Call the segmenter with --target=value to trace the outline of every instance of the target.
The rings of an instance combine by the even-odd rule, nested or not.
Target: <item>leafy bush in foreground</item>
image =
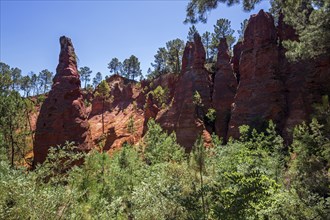
[[[214,136],[214,148],[205,148],[201,139],[197,140],[195,146],[190,154],[186,154],[176,142],[175,134],[168,135],[152,119],[148,124],[149,129],[140,146],[125,146],[111,156],[93,150],[87,154],[75,154],[73,144],[67,143],[64,147],[51,149],[47,161],[33,171],[11,168],[7,161],[0,161],[0,219],[326,219],[329,209],[329,141],[323,133],[323,128],[315,119],[310,125],[302,124],[295,129],[293,143],[286,153],[282,138],[276,134],[274,125],[271,121],[264,134],[245,126],[241,127],[241,140],[230,140],[225,146]],[[78,160],[85,162],[80,166],[70,166]]]

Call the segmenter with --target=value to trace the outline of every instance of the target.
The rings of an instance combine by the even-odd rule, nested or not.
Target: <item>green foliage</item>
[[[166,42],[166,47],[163,47],[159,48],[155,56],[153,57],[155,58],[154,63],[151,63],[151,66],[155,69],[153,70],[149,69],[148,74],[148,78],[151,79],[155,78],[163,74],[169,73],[170,72],[179,74],[181,70],[181,62],[183,54],[184,46],[184,41],[183,41],[179,39],[175,39],[170,41]]]
[[[110,89],[109,84],[105,81],[107,80],[102,80],[98,87],[97,88],[95,95],[96,97],[100,97],[102,101],[102,130],[103,134],[105,133],[104,126],[104,108],[105,102],[110,102],[110,104],[113,100],[113,96],[110,95]]]
[[[283,43],[287,50],[286,55],[289,59],[295,61],[301,59],[315,58],[320,55],[324,55],[329,53],[330,47],[329,38],[330,40],[330,34],[329,30],[330,26],[330,2],[327,0],[288,0],[278,3],[282,6],[281,8],[284,15],[284,19],[287,24],[292,25],[296,32],[299,37],[299,41],[286,41]],[[279,0],[275,1],[278,2]]]
[[[86,67],[81,67],[79,70],[79,72],[81,79],[82,82],[85,82],[84,88],[88,87],[87,86],[87,83],[92,79],[90,79],[92,71],[89,67],[85,66]]]
[[[37,98],[37,104],[40,105],[45,101],[46,97],[44,94],[40,94],[42,95],[38,95]]]
[[[166,104],[168,100],[169,92],[168,88],[163,88],[163,87],[159,85],[153,90],[148,93],[149,94],[151,94],[154,99],[157,103],[157,106],[161,108],[165,108]]]
[[[155,123],[152,119],[148,121],[148,130],[144,138],[145,146],[144,152],[145,156],[145,160],[150,164],[153,164],[165,162],[179,162],[183,160],[184,155],[183,150],[176,142],[176,136],[174,132],[169,135],[165,132],[162,129],[159,125]]]
[[[210,61],[211,47],[211,42],[212,38],[211,37],[211,33],[207,31],[201,36],[201,37],[203,45],[204,45],[206,53],[206,61],[208,62]]]
[[[93,150],[86,154],[78,151],[74,144],[70,143],[50,149],[46,161],[30,171],[24,169],[11,167],[4,147],[0,149],[0,219],[275,219],[327,219],[330,202],[329,197],[329,143],[327,125],[320,125],[315,118],[309,125],[304,124],[297,126],[294,132],[293,143],[289,146],[290,156],[288,155],[282,138],[276,134],[275,124],[270,121],[264,131],[260,132],[247,126],[240,126],[241,136],[239,140],[229,140],[225,146],[217,136],[212,135],[212,147],[207,149],[201,136],[196,140],[192,152],[188,153],[177,143],[175,133],[168,134],[153,120],[148,121],[148,129],[143,139],[138,146],[125,145],[120,149],[113,151],[111,155]],[[328,103],[325,97],[323,103],[315,106],[320,110],[315,116],[322,118],[327,115]],[[7,145],[5,128],[0,126],[0,146]],[[1,92],[1,98],[13,95],[7,91],[6,96]],[[5,116],[1,112],[0,119],[3,120]]]
[[[324,136],[322,130],[323,126],[319,124],[317,120],[314,118],[308,127],[305,123],[296,127],[294,131],[294,140],[290,150],[291,150],[293,159],[290,165],[289,171],[291,179],[291,183],[300,194],[305,194],[314,193],[320,196],[324,197],[328,196],[330,192],[329,188],[330,180],[328,175],[330,164],[329,165],[330,153],[329,149],[330,145],[329,139]]]
[[[121,73],[122,69],[122,63],[117,59],[119,58],[114,58],[109,62],[108,67],[108,68],[110,72],[111,73],[117,74]]]
[[[227,42],[227,43],[229,46],[231,48],[236,39],[235,38],[233,35],[234,34],[234,30],[231,27],[231,21],[228,20],[228,19],[220,18],[222,19],[218,19],[216,25],[214,25],[214,33],[212,34],[212,38],[211,47],[215,52],[219,44],[221,38],[226,38]]]
[[[234,0],[190,0],[190,1],[187,6],[186,11],[186,18],[184,22],[187,23],[196,23],[199,21],[205,23],[206,23],[207,19],[207,12],[218,7],[218,3],[224,3],[228,6],[231,6],[235,4],[240,3],[242,2],[244,11],[249,11],[253,9],[256,4],[262,1],[263,0],[241,0],[243,1],[238,0],[232,1]]]
[[[153,61],[155,62],[150,65],[155,69],[152,72],[151,69],[149,74],[148,72],[148,78],[154,78],[158,77],[158,76],[166,73],[169,72],[168,59],[169,55],[168,52],[165,47],[161,47],[163,48],[159,48],[156,54],[157,55],[154,55],[155,60]]]
[[[53,73],[46,69],[44,70],[43,70],[39,73],[38,78],[40,85],[41,86],[43,87],[43,93],[46,93],[49,89],[52,84],[52,81]]]
[[[243,41],[244,37],[244,33],[248,23],[248,19],[244,19],[243,22],[241,22],[240,26],[241,24],[240,30],[237,30],[238,34],[239,34],[239,38],[238,41]]]
[[[201,96],[198,91],[195,91],[193,98],[193,102],[196,106],[201,107],[205,106],[203,104],[203,102]]]
[[[314,117],[324,126],[323,129],[327,138],[330,138],[330,110],[329,97],[326,95],[322,97],[322,101],[321,103],[317,103],[313,105],[315,111],[314,112],[313,117]]]
[[[212,108],[209,108],[207,113],[206,114],[207,119],[211,122],[214,122],[216,118],[216,110]]]
[[[188,34],[187,39],[189,42],[193,42],[194,41],[194,37],[195,33],[199,33],[198,32],[195,26],[196,25],[192,25],[189,29],[189,30]]]
[[[93,83],[94,89],[101,83],[102,79],[102,74],[99,72],[98,71],[93,79]]]
[[[142,74],[140,67],[140,63],[137,57],[133,55],[131,55],[130,58],[124,60],[122,67],[122,75],[129,79],[133,79],[133,81],[136,77],[140,77]]]
[[[7,154],[7,158],[11,161],[11,166],[13,166],[17,163],[21,163],[24,158],[27,145],[27,138],[30,133],[28,126],[26,114],[27,106],[25,100],[21,97],[19,93],[15,91],[7,91],[0,94],[0,135],[4,141],[3,141],[1,146]]]
[[[134,134],[135,132],[134,121],[134,117],[132,116],[131,115],[128,121],[127,126],[126,126],[129,133]]]
[[[184,48],[184,41],[179,39],[175,39],[166,43],[166,47],[168,52],[168,58],[167,63],[168,61],[169,70],[173,73],[179,74],[181,71],[181,62],[183,54]]]

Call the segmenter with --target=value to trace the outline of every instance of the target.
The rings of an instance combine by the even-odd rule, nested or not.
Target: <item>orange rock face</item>
[[[207,133],[205,125],[203,121],[206,113],[211,104],[211,96],[209,74],[204,67],[205,57],[205,51],[199,35],[194,35],[194,43],[187,43],[185,50],[182,69],[187,71],[182,73],[179,77],[178,82],[176,85],[172,104],[168,110],[160,113],[157,117],[157,122],[159,122],[162,127],[169,131],[175,131],[177,136],[177,140],[188,152],[192,147],[198,136]],[[194,102],[194,94],[198,92],[203,102],[203,106],[197,106]]]
[[[217,63],[216,66],[217,70],[214,77],[214,84],[212,102],[213,106],[216,111],[215,127],[215,131],[218,136],[226,139],[229,120],[230,118],[231,104],[233,103],[235,94],[236,94],[237,82],[232,67],[230,63],[230,57],[227,43],[224,37],[220,42],[218,49]]]
[[[239,64],[241,53],[243,49],[243,44],[242,42],[238,42],[233,48],[233,58],[232,56],[231,61],[234,73],[235,73],[235,76],[237,80],[238,83],[240,79],[239,67]]]
[[[187,42],[182,59],[182,70],[180,74],[164,74],[152,80],[144,80],[139,83],[124,78],[118,75],[114,75],[107,79],[110,89],[111,102],[106,102],[103,108],[101,99],[92,94],[84,94],[85,99],[92,100],[92,105],[87,112],[83,104],[79,78],[73,46],[70,39],[64,37],[60,38],[61,46],[60,60],[52,89],[42,107],[37,121],[36,136],[34,151],[36,164],[45,160],[49,146],[55,146],[67,140],[76,142],[80,150],[88,150],[99,145],[106,151],[110,152],[119,148],[125,143],[135,144],[139,142],[145,133],[148,119],[153,118],[168,132],[176,131],[177,141],[189,152],[198,136],[202,136],[206,144],[211,144],[210,133],[214,132],[225,140],[229,137],[239,138],[238,126],[245,124],[262,129],[270,118],[276,123],[278,130],[286,140],[290,142],[290,135],[287,131],[303,121],[308,120],[313,110],[312,104],[320,102],[322,95],[330,95],[330,56],[326,55],[313,60],[306,60],[293,63],[289,62],[285,56],[285,50],[282,45],[282,40],[297,39],[294,30],[283,22],[283,15],[279,19],[279,26],[275,28],[273,19],[271,15],[261,10],[257,15],[251,16],[244,34],[244,41],[235,45],[232,59],[230,56],[225,38],[220,40],[216,70],[213,77],[205,68],[205,51],[199,35],[194,35],[194,42]],[[164,106],[160,106],[157,99],[152,93],[159,85],[168,92],[165,100]],[[205,114],[213,107],[216,111],[216,120],[211,124]],[[194,97],[197,91],[203,103],[197,104]],[[102,131],[102,112],[104,116],[105,135]]]
[[[240,81],[234,101],[231,113],[231,117],[228,130],[228,135],[236,138],[239,136],[238,127],[243,124],[247,124],[261,129],[270,118],[277,124],[283,124],[286,113],[286,106],[285,87],[278,70],[279,60],[276,31],[273,19],[271,15],[261,10],[257,15],[251,16],[244,35],[243,50],[240,59],[239,74],[240,72]]]
[[[53,80],[53,86],[42,106],[37,121],[35,139],[35,145],[33,150],[34,154],[34,165],[41,163],[46,159],[49,148],[64,144],[67,141],[75,142],[79,150],[84,151],[89,151],[92,147],[91,137],[87,117],[86,110],[83,101],[82,94],[80,90],[80,81],[77,69],[76,57],[71,40],[64,36],[60,38],[61,50],[59,58],[59,63],[56,70],[56,74]]]

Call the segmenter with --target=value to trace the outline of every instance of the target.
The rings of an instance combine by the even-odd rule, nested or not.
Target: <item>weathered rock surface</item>
[[[187,151],[191,150],[194,143],[199,135],[207,136],[208,133],[203,121],[208,108],[211,106],[211,96],[209,74],[204,67],[205,59],[205,51],[199,35],[194,35],[194,44],[188,43],[185,50],[186,52],[183,61],[186,60],[183,64],[182,69],[187,71],[182,73],[179,77],[178,82],[175,88],[173,103],[167,111],[160,114],[157,118],[157,122],[168,131],[175,131],[177,136],[177,140]],[[193,99],[195,92],[199,93],[203,102],[203,106],[196,106]],[[190,55],[193,47],[193,57]],[[186,68],[192,64],[192,68]]]
[[[241,55],[241,53],[243,49],[243,42],[239,41],[235,46],[234,44],[233,51],[233,58],[232,56],[231,61],[234,73],[237,80],[237,83],[239,83],[240,78],[239,67],[239,63]]]
[[[261,10],[257,15],[251,16],[244,34],[243,49],[240,59],[240,65],[239,69],[240,75],[240,81],[235,98],[231,113],[231,117],[228,130],[228,136],[236,138],[239,136],[238,127],[243,124],[247,124],[261,129],[270,118],[281,127],[283,126],[285,115],[286,117],[286,103],[285,88],[278,69],[279,61],[278,57],[277,36],[273,19],[271,15]]]
[[[189,40],[186,44],[183,55],[182,60],[182,64],[181,73],[184,73],[188,71],[192,68],[193,64],[194,54],[194,48],[195,46],[193,42],[189,42]]]
[[[53,80],[53,86],[42,106],[40,112],[37,122],[35,138],[34,153],[34,165],[41,163],[46,159],[49,147],[55,147],[63,144],[67,141],[75,142],[79,150],[83,151],[87,151],[91,149],[92,145],[89,125],[80,87],[80,81],[77,69],[76,57],[72,43],[70,38],[62,36],[60,39],[61,49],[59,57],[59,63],[56,70],[56,74]]]
[[[233,103],[236,92],[237,85],[237,81],[234,75],[232,67],[230,63],[230,57],[227,43],[225,38],[221,38],[218,50],[217,60],[216,67],[217,70],[214,77],[214,85],[212,101],[213,106],[216,111],[215,130],[216,134],[220,137],[226,139],[229,120],[230,119],[231,105]]]
[[[309,119],[313,109],[312,104],[321,102],[321,95],[330,95],[330,56],[326,55],[313,60],[305,60],[293,63],[287,60],[282,42],[289,39],[296,40],[297,36],[292,28],[283,22],[283,15],[279,19],[279,25],[275,28],[273,19],[271,15],[261,10],[257,15],[251,16],[246,29],[243,42],[236,44],[233,51],[233,58],[230,57],[225,39],[221,39],[213,82],[208,71],[204,68],[205,58],[205,51],[199,35],[194,35],[194,42],[187,42],[182,59],[182,70],[180,75],[172,74],[164,74],[152,80],[145,80],[138,83],[115,74],[106,80],[111,90],[112,102],[107,102],[103,109],[101,99],[90,93],[82,94],[80,90],[80,82],[77,70],[74,51],[70,39],[61,37],[61,52],[53,87],[40,111],[36,132],[36,143],[34,149],[35,163],[44,162],[49,146],[63,144],[65,140],[76,141],[80,150],[88,150],[93,146],[102,145],[105,151],[111,152],[119,148],[126,142],[132,144],[138,143],[146,132],[148,119],[153,118],[168,132],[176,131],[177,140],[186,150],[190,151],[197,137],[201,134],[206,144],[211,142],[210,132],[214,132],[225,139],[231,136],[235,138],[239,137],[238,127],[243,124],[262,129],[271,118],[277,125],[278,131],[282,134],[286,141],[290,142],[291,133],[287,130],[292,130],[294,126]],[[159,86],[169,91],[165,106],[160,106],[151,92]],[[216,112],[216,120],[214,125],[208,121],[206,114],[209,108],[214,108]],[[88,122],[86,111],[81,98],[92,100],[92,106],[88,108]],[[202,105],[196,105],[194,98],[195,91],[199,93],[202,101]],[[102,112],[104,116],[105,136],[102,131]],[[128,129],[128,123],[133,121],[133,130]],[[31,126],[33,130],[33,116]]]

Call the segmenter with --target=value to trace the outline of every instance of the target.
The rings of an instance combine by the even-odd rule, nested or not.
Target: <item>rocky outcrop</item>
[[[239,63],[241,55],[241,53],[243,49],[243,42],[241,41],[234,45],[233,50],[233,56],[231,60],[232,65],[235,76],[237,80],[237,83],[239,83],[240,78],[239,67]]]
[[[214,77],[214,85],[212,101],[213,106],[216,111],[215,127],[215,131],[218,136],[226,139],[229,120],[230,118],[231,104],[233,103],[236,90],[237,86],[237,82],[233,73],[233,70],[230,63],[230,57],[227,43],[225,38],[221,38],[218,50],[217,60],[216,67],[217,70]]]
[[[279,128],[283,127],[284,119],[286,115],[286,96],[284,84],[278,69],[279,64],[277,40],[277,35],[273,19],[271,15],[262,10],[256,15],[251,16],[244,34],[243,49],[240,59],[239,74],[240,72],[240,81],[232,108],[229,126],[228,135],[236,138],[239,136],[238,127],[243,124],[247,124],[257,128],[263,128],[270,118],[277,124]]]
[[[78,148],[78,150],[87,151],[92,148],[91,136],[90,134],[89,125],[80,87],[80,81],[77,69],[76,57],[72,43],[70,38],[63,36],[60,39],[61,50],[59,57],[59,63],[56,70],[56,74],[53,80],[53,86],[42,106],[40,112],[37,122],[35,138],[34,153],[34,165],[44,162],[47,156],[48,150],[51,147],[55,147],[58,145],[62,145],[67,141],[74,142]]]
[[[121,75],[115,74],[105,80],[108,84],[110,89],[109,100],[105,102],[104,103],[104,109],[108,111],[111,110],[112,106],[117,107],[121,109],[123,109],[127,108],[129,104],[133,103],[133,85],[137,82],[120,76]],[[94,93],[94,97],[92,103],[92,109],[89,118],[102,113],[102,98],[101,98],[96,95],[97,91],[97,87]]]
[[[182,70],[187,69],[186,67],[192,65],[192,68],[188,68],[188,71],[182,73],[179,77],[178,82],[175,88],[173,103],[167,111],[163,112],[157,116],[157,122],[168,131],[175,131],[177,135],[177,140],[187,151],[191,150],[194,143],[199,135],[207,134],[206,128],[203,121],[208,108],[211,106],[210,85],[209,74],[204,67],[205,59],[205,51],[200,37],[197,33],[194,37],[193,47],[191,42],[187,44],[185,51],[191,51],[185,53],[183,60],[189,61],[187,62],[183,62]],[[203,106],[194,105],[194,94],[198,92],[203,102]],[[193,49],[193,57],[191,57],[192,47]],[[185,64],[189,62],[189,65]]]
[[[80,82],[77,70],[75,56],[71,41],[66,37],[61,38],[61,52],[53,87],[41,109],[37,124],[36,135],[36,143],[34,149],[35,163],[40,163],[44,161],[49,147],[63,144],[65,140],[75,141],[80,150],[88,150],[93,146],[104,146],[103,150],[110,152],[119,148],[125,143],[135,144],[139,142],[147,130],[147,121],[152,117],[168,132],[176,131],[177,140],[187,151],[191,150],[197,137],[202,134],[205,143],[211,143],[210,133],[214,132],[225,140],[229,137],[239,138],[238,127],[243,124],[247,124],[260,130],[264,128],[270,118],[275,122],[280,133],[289,143],[291,134],[288,130],[292,130],[297,124],[310,119],[314,103],[319,103],[322,95],[330,95],[330,59],[329,55],[310,60],[303,60],[295,63],[289,62],[285,56],[286,49],[281,45],[284,40],[297,40],[297,36],[292,28],[284,23],[282,14],[279,19],[279,24],[276,29],[271,15],[261,10],[257,15],[251,16],[244,34],[244,40],[234,46],[233,57],[229,56],[228,47],[225,39],[221,39],[218,52],[218,58],[213,75],[204,68],[205,58],[205,51],[199,35],[194,35],[194,42],[187,42],[182,59],[182,69],[180,74],[164,74],[152,80],[144,80],[138,83],[115,74],[106,80],[110,88],[111,102],[106,102],[104,108],[100,98],[91,93],[82,94],[80,90]],[[168,91],[165,103],[160,104],[153,92],[159,86]],[[87,122],[86,111],[82,101],[82,96],[93,102]],[[205,116],[209,108],[214,108],[216,112],[216,119],[214,123]],[[193,96],[198,93],[203,103],[198,104]],[[102,113],[104,117],[105,135],[102,130]]]
[[[206,58],[206,53],[203,45],[201,39],[200,35],[197,33],[195,33],[194,36],[194,45],[195,45],[193,53],[194,54],[193,59],[193,69],[196,70],[201,69],[205,69],[204,66]]]
[[[182,60],[182,64],[181,73],[184,73],[188,71],[192,68],[194,56],[194,43],[188,41],[186,44],[183,55]]]

